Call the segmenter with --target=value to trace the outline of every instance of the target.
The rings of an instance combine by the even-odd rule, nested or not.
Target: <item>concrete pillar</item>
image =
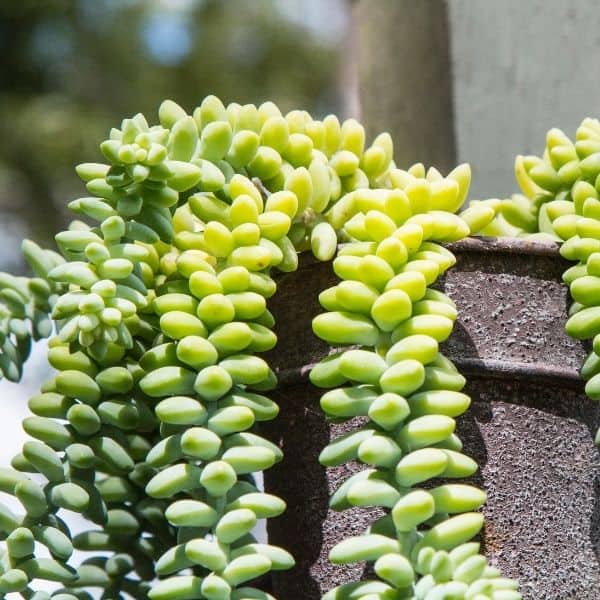
[[[451,169],[456,161],[452,106],[452,99],[446,3],[439,0],[358,0],[353,3],[352,14],[357,49],[358,89],[362,118],[370,136],[385,130],[390,132],[394,140],[396,163],[404,168],[417,161],[433,165],[444,171]]]
[[[594,0],[563,2],[559,0],[504,0],[500,2],[475,2],[471,0],[449,0],[449,15],[454,96],[455,129],[459,161],[470,161],[474,169],[471,198],[505,196],[518,189],[512,172],[515,154],[542,154],[546,131],[552,127],[559,127],[572,137],[583,117],[600,115],[600,87],[597,76],[600,47],[600,14],[598,3]]]

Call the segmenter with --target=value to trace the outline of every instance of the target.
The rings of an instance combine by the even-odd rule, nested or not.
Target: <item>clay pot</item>
[[[600,421],[597,405],[585,397],[578,370],[586,354],[583,344],[569,339],[563,331],[569,303],[568,289],[561,282],[561,274],[569,265],[559,255],[556,245],[508,240],[485,240],[472,238],[449,246],[457,256],[457,264],[438,285],[459,305],[459,319],[444,351],[468,379],[467,391],[472,397],[472,407],[459,420],[458,433],[465,443],[465,452],[477,460],[482,470],[472,479],[487,491],[486,520],[482,541],[486,555],[505,575],[520,579],[524,598],[593,600],[600,594],[600,455],[592,440]],[[268,359],[277,367],[281,383],[275,395],[282,409],[279,418],[265,429],[284,448],[284,461],[264,474],[266,488],[283,497],[289,506],[286,513],[269,524],[269,540],[290,549],[298,561],[294,571],[273,574],[273,589],[278,598],[316,600],[334,586],[361,576],[366,566],[332,566],[327,560],[327,553],[338,540],[362,533],[377,514],[377,510],[354,509],[340,514],[328,510],[328,497],[335,488],[361,465],[355,464],[326,470],[318,464],[318,455],[328,441],[356,424],[329,425],[319,407],[320,392],[308,382],[309,367],[328,353],[329,347],[311,334],[311,319],[321,312],[317,293],[337,282],[330,265],[304,257],[297,272],[279,276],[278,292],[269,305],[277,319],[278,346]]]

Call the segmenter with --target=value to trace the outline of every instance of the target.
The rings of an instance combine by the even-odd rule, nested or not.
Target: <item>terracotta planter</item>
[[[486,525],[482,541],[488,556],[504,573],[521,580],[524,598],[593,600],[600,595],[600,456],[592,441],[599,422],[599,408],[585,397],[577,370],[586,354],[582,344],[569,339],[563,331],[569,301],[567,288],[559,280],[567,265],[553,245],[507,241],[470,239],[451,246],[459,261],[439,285],[457,302],[460,317],[445,350],[468,379],[467,391],[474,401],[468,413],[459,419],[459,433],[465,444],[465,452],[477,459],[481,468],[474,482],[487,490]],[[312,335],[310,322],[321,310],[316,299],[320,291],[337,282],[330,265],[305,259],[297,272],[281,276],[271,308],[277,319],[278,346],[270,358],[279,370],[281,384],[276,394],[282,413],[266,432],[281,444],[286,455],[282,463],[266,473],[266,487],[286,499],[289,511],[270,524],[269,539],[290,549],[298,559],[296,569],[273,577],[274,592],[281,598],[315,600],[333,586],[360,576],[365,567],[335,567],[326,561],[330,548],[343,537],[363,532],[376,512],[358,509],[341,513],[328,512],[328,496],[333,489],[360,465],[323,470],[316,457],[331,437],[353,425],[329,426],[318,406],[320,392],[307,381],[309,366],[328,353],[328,347]]]

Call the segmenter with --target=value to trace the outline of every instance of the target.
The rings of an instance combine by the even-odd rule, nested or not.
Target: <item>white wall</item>
[[[586,116],[600,116],[600,3],[596,0],[449,0],[454,87],[455,127],[459,161],[469,161],[475,170],[471,198],[507,195],[516,189],[512,169],[515,154],[542,152],[546,130],[556,125],[572,137],[579,122]]]

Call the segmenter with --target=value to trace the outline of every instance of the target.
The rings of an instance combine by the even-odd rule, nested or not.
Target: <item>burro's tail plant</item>
[[[310,249],[319,260],[331,260],[341,282],[319,296],[326,312],[313,322],[315,333],[335,346],[351,345],[320,363],[310,374],[314,384],[335,388],[322,396],[321,405],[332,420],[367,417],[364,426],[324,448],[321,459],[326,466],[357,459],[367,466],[333,494],[331,507],[380,506],[389,511],[358,538],[340,541],[330,556],[335,563],[371,560],[378,579],[344,585],[326,594],[327,600],[519,599],[516,584],[488,565],[472,538],[480,532],[485,493],[469,485],[429,480],[469,477],[478,466],[462,452],[453,420],[469,407],[462,376],[437,347],[451,332],[457,309],[448,297],[430,287],[455,259],[440,243],[460,239],[489,225],[497,216],[498,202],[479,203],[457,216],[469,188],[470,170],[464,164],[445,177],[418,164],[405,171],[395,167],[391,137],[382,133],[366,148],[364,128],[353,118],[341,123],[332,115],[319,122],[302,110],[282,115],[274,104],[225,106],[211,95],[191,115],[169,100],[159,107],[159,124],[150,126],[141,114],[125,120],[100,147],[107,163],[85,163],[76,168],[90,195],[70,202],[69,208],[81,218],[56,237],[59,253],[25,242],[23,251],[35,277],[0,276],[0,371],[11,381],[19,380],[32,340],[50,336],[48,358],[56,373],[28,403],[32,414],[22,424],[30,437],[9,468],[0,469],[0,490],[15,497],[22,507],[17,513],[0,504],[0,526],[5,540],[0,563],[0,597],[15,591],[28,600],[74,600],[91,598],[90,589],[99,588],[103,598],[149,598],[153,600],[272,600],[260,587],[261,575],[293,567],[291,552],[253,537],[257,521],[284,513],[285,502],[261,489],[254,476],[282,459],[282,450],[261,435],[255,424],[276,418],[279,408],[266,394],[277,385],[275,372],[259,354],[275,347],[274,321],[266,302],[276,291],[276,271],[295,271],[299,252]],[[69,510],[82,514],[88,528],[73,537],[65,519]],[[56,582],[55,592],[38,591],[37,579]],[[75,548],[84,554],[78,565],[71,557]]]
[[[315,334],[335,346],[352,346],[327,357],[311,371],[311,382],[320,387],[335,388],[321,396],[321,406],[330,418],[339,422],[360,416],[368,419],[355,430],[332,441],[321,453],[320,463],[331,467],[356,459],[368,467],[345,480],[330,500],[334,511],[354,507],[382,507],[388,511],[362,535],[338,542],[329,555],[335,564],[371,561],[378,579],[346,584],[325,594],[325,600],[352,598],[436,599],[441,598],[520,598],[515,582],[503,577],[479,553],[479,543],[469,542],[481,529],[484,517],[477,511],[486,500],[485,492],[464,483],[439,483],[439,479],[465,479],[477,471],[476,461],[461,453],[462,443],[455,433],[455,419],[469,407],[470,398],[461,392],[466,382],[449,359],[440,354],[438,345],[449,337],[458,311],[448,296],[430,287],[456,260],[440,243],[460,240],[491,220],[496,212],[488,205],[478,205],[456,216],[467,192],[471,174],[466,166],[458,167],[445,179],[433,168],[426,173],[421,164],[406,171],[391,169],[389,176],[390,189],[357,190],[345,196],[325,214],[346,240],[332,266],[341,283],[322,292],[319,301],[327,311],[313,320]],[[437,479],[439,485],[426,484]]]
[[[600,123],[597,119],[585,118],[577,129],[574,142],[560,129],[554,128],[548,131],[543,156],[517,156],[515,163],[515,175],[522,192],[506,200],[486,200],[483,204],[495,203],[499,208],[498,216],[482,231],[491,235],[519,237],[535,240],[560,242],[560,255],[576,264],[564,271],[563,280],[569,287],[573,301],[566,324],[566,332],[575,339],[592,340],[592,349],[581,368],[581,376],[587,382],[585,388],[587,396],[593,400],[600,400]],[[600,446],[600,429],[596,435],[595,444]]]

